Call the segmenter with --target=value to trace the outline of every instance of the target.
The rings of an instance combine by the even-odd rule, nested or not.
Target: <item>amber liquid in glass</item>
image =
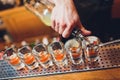
[[[26,65],[27,63],[28,68],[32,70],[38,68],[38,66],[39,68],[38,63],[35,58],[31,53],[26,53],[24,56],[24,61]]]
[[[71,56],[71,57],[73,64],[81,64],[82,62],[82,54],[81,50],[78,49],[78,47],[72,47],[71,49],[70,47],[71,54],[70,52]]]
[[[59,67],[67,66],[68,62],[67,63],[66,52],[65,54],[62,50],[58,49],[56,50],[54,50],[54,56],[56,63]]]
[[[20,58],[16,56],[12,55],[10,58],[10,64],[14,65],[18,65],[20,62]]]
[[[48,61],[50,57],[50,54],[44,54],[44,52],[40,52],[39,54],[40,60],[40,62],[44,63]]]
[[[21,62],[21,59],[16,55],[18,54],[12,53],[14,54],[10,56],[8,62],[17,70],[21,70],[25,68],[25,64]]]
[[[78,47],[77,49],[77,47],[73,47],[69,49],[71,50],[73,59],[79,59],[81,54],[80,52],[77,52]]]
[[[88,56],[89,58],[93,58],[97,57],[97,52],[93,49],[89,49],[88,52]]]
[[[53,63],[51,59],[51,55],[47,52],[45,51],[41,51],[38,55],[39,60],[41,65],[45,68],[50,68],[48,67],[53,66]]]
[[[55,59],[58,61],[62,61],[64,58],[65,54],[61,53],[61,50],[54,50]]]
[[[35,60],[34,56],[30,54],[25,54],[24,57],[24,62],[29,65],[30,64],[32,64]]]

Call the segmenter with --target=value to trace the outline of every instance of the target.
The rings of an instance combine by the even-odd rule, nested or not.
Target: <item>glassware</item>
[[[90,36],[86,37],[88,41],[87,43],[86,41],[87,48],[86,52],[87,51],[85,54],[87,60],[91,62],[94,62],[98,60],[99,58],[98,53],[99,49],[100,39],[98,37],[94,36]]]
[[[9,63],[9,64],[13,66],[14,69],[19,70],[24,69],[25,68],[25,64],[22,62],[17,53],[13,48],[7,48],[5,51],[4,56],[3,54],[3,59]]]
[[[68,40],[65,44],[66,51],[69,53],[72,63],[76,65],[81,64],[83,63],[82,54],[83,53],[82,50],[82,42],[81,41],[74,38],[75,39],[72,39]]]
[[[50,68],[48,67],[53,66],[52,58],[49,52],[47,51],[46,46],[47,45],[45,45],[41,43],[42,44],[38,44],[32,48],[34,49],[32,50],[35,55],[37,58],[37,59],[42,66],[42,67],[46,68]]]
[[[25,0],[25,2],[24,2],[27,9],[34,13],[36,15],[40,18],[42,22],[48,26],[51,26],[51,21],[50,16],[51,18],[51,12],[54,6],[55,5],[47,0]]]
[[[18,49],[18,53],[20,58],[21,58],[28,68],[28,69],[33,70],[37,68],[39,68],[39,64],[36,59],[29,46],[23,46],[23,47]]]
[[[64,46],[62,42],[58,41],[60,42],[53,42],[48,46],[49,54],[50,52],[52,56],[54,60],[54,61],[58,67],[61,67],[69,65],[68,64],[67,58],[66,55],[66,51],[64,50]]]

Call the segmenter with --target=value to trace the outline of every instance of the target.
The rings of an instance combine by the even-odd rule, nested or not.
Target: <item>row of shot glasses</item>
[[[6,49],[4,54],[3,58],[17,70],[20,70],[26,67],[30,70],[35,70],[33,69],[39,68],[40,64],[43,68],[49,68],[55,65],[57,65],[59,67],[63,67],[68,65],[68,56],[67,58],[68,54],[73,65],[82,65],[84,63],[84,59],[85,59],[85,60],[94,62],[94,61],[98,60],[98,54],[100,41],[97,37],[93,36],[89,36],[85,38],[88,40],[86,41],[84,41],[80,39],[75,38],[68,40],[65,44],[61,43],[63,42],[57,41],[50,43],[47,47],[45,44],[41,43],[37,44],[32,48],[28,46],[24,46],[18,49],[10,48]],[[84,58],[83,59],[83,54],[84,56]]]

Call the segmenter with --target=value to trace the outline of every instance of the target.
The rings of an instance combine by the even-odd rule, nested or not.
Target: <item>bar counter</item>
[[[72,73],[64,74],[56,75],[44,76],[36,77],[26,78],[14,79],[17,80],[120,80],[120,68],[116,68],[112,69],[102,70],[94,71],[84,72]]]

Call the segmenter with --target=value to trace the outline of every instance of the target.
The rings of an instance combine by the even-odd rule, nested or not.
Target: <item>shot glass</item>
[[[15,70],[21,70],[25,68],[25,64],[22,62],[17,53],[13,48],[7,48],[4,53],[3,58],[3,59],[9,63],[11,65],[12,65]]]
[[[32,52],[32,51],[29,46],[23,46],[23,47],[18,49],[18,53],[20,58],[21,58],[28,68],[29,70],[33,70],[37,68],[39,68],[39,64],[36,59],[33,53]]]
[[[48,47],[49,54],[50,52],[52,56],[55,63],[58,67],[63,67],[68,65],[68,61],[66,56],[66,52],[64,48],[64,46],[62,42],[60,42],[54,41],[56,42],[52,42]]]
[[[45,44],[39,43],[41,44],[36,44],[38,45],[34,46],[32,51],[36,57],[39,63],[40,65],[41,63],[41,66],[45,68],[50,68],[48,67],[53,66],[52,58],[51,54],[47,51],[47,46]]]
[[[69,53],[70,57],[71,60],[74,65],[81,65],[83,63],[82,54],[82,42],[81,41],[74,38],[75,39],[72,39],[68,40],[65,44],[65,48],[68,53]]]
[[[98,37],[94,36],[90,36],[86,37],[88,41],[87,43],[86,41],[87,48],[85,49],[87,49],[85,54],[87,61],[94,62],[99,60],[99,54],[98,56],[99,49],[100,39]]]

